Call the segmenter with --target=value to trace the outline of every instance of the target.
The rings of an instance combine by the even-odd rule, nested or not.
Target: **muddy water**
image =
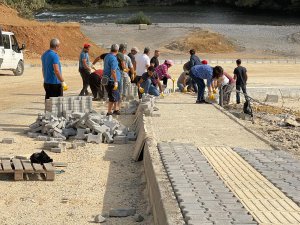
[[[129,7],[117,9],[85,8],[73,8],[48,11],[42,12],[36,15],[36,19],[43,21],[48,21],[48,20],[60,22],[70,21],[94,23],[113,23],[117,20],[127,18],[136,13],[142,11],[149,17],[153,23],[189,23],[212,24],[240,24],[263,25],[300,25],[300,17],[298,17],[294,14],[280,15],[277,13],[255,12],[246,12],[234,8],[210,6],[174,6],[172,7]]]

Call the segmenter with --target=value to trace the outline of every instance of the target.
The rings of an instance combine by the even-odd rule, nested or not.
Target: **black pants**
[[[168,78],[167,77],[163,77],[162,82],[163,80],[163,86],[164,84],[167,88]]]
[[[246,101],[246,96],[247,94],[246,89],[246,85],[238,85],[237,83],[236,88],[237,92],[236,93],[236,100],[237,104],[240,104],[240,89],[241,91],[241,88],[244,95]]]
[[[109,81],[107,85],[105,87],[108,95],[109,101],[110,102],[119,102],[120,100],[120,94],[118,89],[116,90],[114,90],[114,83],[113,81]]]
[[[44,88],[46,93],[45,98],[45,99],[49,99],[51,97],[58,97],[63,96],[63,89],[61,84],[50,84],[44,83]]]
[[[92,93],[94,97],[94,98],[98,98],[103,99],[104,97],[104,88],[102,84],[101,86],[101,79],[97,74],[93,73],[91,73],[90,76],[89,83]]]
[[[89,85],[90,73],[89,71],[83,68],[80,68],[79,71],[82,78],[83,83],[83,87],[79,95],[81,96],[85,96],[88,95],[88,90],[87,90]]]

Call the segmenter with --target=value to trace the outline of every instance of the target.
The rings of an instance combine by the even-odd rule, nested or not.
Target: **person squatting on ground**
[[[182,72],[177,81],[177,87],[179,88],[180,92],[187,92],[188,90],[188,84],[187,86],[188,81],[190,78],[188,74],[189,74],[189,73],[185,71],[183,72]]]
[[[89,84],[94,98],[92,99],[95,101],[103,100],[104,98],[104,87],[101,83],[101,82],[103,75],[103,70],[101,69],[96,70],[90,74]],[[104,53],[97,57],[92,64],[94,66],[98,61],[103,60],[107,54],[108,53]]]
[[[240,104],[240,94],[241,88],[244,95],[246,101],[246,98],[247,92],[246,88],[248,77],[247,73],[247,69],[245,67],[241,66],[241,59],[237,59],[236,62],[237,66],[234,70],[234,78],[236,81],[236,103],[239,104]]]
[[[171,76],[168,72],[168,69],[174,65],[172,64],[174,64],[172,60],[165,60],[165,62],[157,67],[155,68],[155,72],[158,78],[163,81],[163,85],[166,87],[167,87],[167,83],[168,79],[172,79],[173,80]]]
[[[144,53],[142,54],[137,54],[135,58],[136,60],[136,72],[135,83],[137,83],[140,79],[142,75],[146,72],[147,72],[147,69],[150,65],[150,57],[149,59],[150,52],[150,48],[146,47],[145,46]]]
[[[154,67],[155,69],[158,65],[159,67],[159,60],[158,59],[160,55],[160,51],[159,50],[155,50],[154,55],[151,59],[150,61],[150,65]]]
[[[142,94],[147,94],[155,96],[159,96],[162,91],[162,86],[161,88],[160,82],[154,71],[154,67],[153,66],[149,66],[151,67],[148,67],[147,72],[144,73],[138,83],[137,83],[139,95],[139,98],[141,98]],[[160,91],[160,93],[158,90],[156,85],[155,87],[155,83],[158,84]]]
[[[60,59],[57,53],[59,49],[60,43],[61,42],[57,39],[52,39],[50,42],[50,49],[45,52],[44,53],[41,58],[42,62],[42,71],[44,80],[45,98],[45,99],[49,99],[51,97],[56,97],[63,96],[63,91],[68,89],[67,85],[66,84],[62,75],[62,71],[61,66]]]
[[[90,76],[92,68],[90,66],[89,50],[91,45],[87,43],[88,44],[84,44],[84,46],[80,55],[79,60],[79,71],[82,78],[83,83],[83,87],[79,95],[81,96],[85,96],[89,95],[88,90]]]
[[[204,96],[205,88],[205,84],[204,80],[207,80],[208,96],[210,100],[214,100],[214,92],[213,94],[214,88],[213,83],[213,79],[219,79],[223,74],[223,68],[219,66],[217,66],[213,68],[211,66],[207,65],[196,65],[191,68],[190,73],[189,73],[191,78],[195,81],[198,87],[198,95],[196,103],[203,104],[203,103],[207,103],[205,100]]]
[[[111,46],[111,52],[105,56],[104,61],[104,77],[105,75],[108,79],[108,83],[105,87],[108,94],[109,101],[108,104],[108,110],[107,115],[111,115],[113,114],[120,115],[119,107],[120,95],[118,85],[121,79],[121,73],[119,69],[117,57],[116,56],[118,52],[119,47],[116,43]]]

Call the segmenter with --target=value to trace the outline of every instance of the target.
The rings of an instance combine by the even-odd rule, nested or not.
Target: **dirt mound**
[[[15,33],[18,41],[21,46],[22,43],[26,43],[25,58],[35,59],[40,57],[44,51],[49,48],[49,42],[51,38],[58,38],[61,42],[61,47],[59,53],[61,59],[68,60],[77,60],[80,52],[84,43],[91,43],[92,47],[90,53],[91,57],[95,57],[105,51],[99,47],[95,44],[80,31],[80,25],[77,23],[43,23],[35,21],[27,20],[19,17],[17,11],[14,10],[3,5],[0,5],[0,25],[4,31],[10,31]]]
[[[219,34],[204,30],[197,30],[197,31],[190,33],[187,37],[183,38],[173,41],[164,47],[170,50],[186,52],[193,48],[194,49],[198,52],[205,53],[230,53],[235,52],[238,48],[230,41],[223,36]]]

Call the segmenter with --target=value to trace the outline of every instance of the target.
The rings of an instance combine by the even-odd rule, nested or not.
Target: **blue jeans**
[[[197,101],[201,101],[206,99],[204,99],[205,85],[204,80],[202,78],[196,77],[190,72],[190,76],[197,85],[198,87],[198,94]]]
[[[177,82],[177,87],[179,88],[180,92],[183,92],[184,88],[184,85],[181,83]]]
[[[149,79],[145,80],[142,84],[141,82],[141,86],[144,90],[144,93],[147,94],[153,95],[155,96],[159,96],[160,94],[157,88],[152,84],[151,79]]]

